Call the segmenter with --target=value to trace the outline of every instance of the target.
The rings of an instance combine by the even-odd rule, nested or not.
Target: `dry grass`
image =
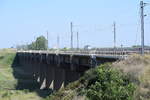
[[[137,90],[135,92],[135,100],[150,100],[150,55],[143,56],[137,55],[132,55],[132,56],[128,58],[125,60],[118,62],[113,63],[113,67],[118,69],[122,71],[123,73],[128,74],[131,81],[137,84]]]

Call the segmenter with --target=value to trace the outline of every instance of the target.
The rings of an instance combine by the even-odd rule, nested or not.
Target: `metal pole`
[[[59,45],[60,39],[58,34],[57,39],[57,48],[59,51]]]
[[[114,25],[114,50],[116,47],[116,24],[115,21],[113,27]]]
[[[114,30],[113,28],[114,36],[114,55],[116,55],[116,23],[114,22],[113,26]]]
[[[35,50],[37,50],[37,42],[36,39],[37,40],[35,35],[34,37],[35,39]]]
[[[48,38],[49,40],[48,35],[48,30],[47,33],[47,51],[49,47],[49,43]]]
[[[77,31],[77,49],[79,49],[79,33]]]
[[[73,23],[72,22],[70,23],[71,27],[71,49],[73,49]]]
[[[141,14],[141,55],[144,55],[144,5],[143,1],[140,2]]]

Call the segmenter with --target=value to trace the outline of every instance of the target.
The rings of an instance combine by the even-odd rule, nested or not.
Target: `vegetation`
[[[77,100],[86,100],[84,99],[93,100],[131,100],[133,99],[133,95],[136,88],[136,85],[129,80],[128,76],[124,75],[125,74],[119,73],[121,72],[110,67],[110,64],[105,64],[98,67],[99,68],[92,69],[86,72],[86,73],[82,78],[75,82],[70,84],[66,88],[55,93],[46,100],[71,100],[75,98],[77,98]]]
[[[149,78],[150,74],[150,55],[141,56],[139,55],[133,55],[133,56],[123,61],[114,63],[113,66],[116,69],[118,69],[123,73],[129,76],[129,78],[133,83],[137,84],[137,90],[136,88],[134,95],[134,99],[132,100],[150,100],[150,76]]]
[[[35,42],[32,42],[29,46],[28,44],[28,49],[31,50],[46,50],[47,48],[47,41],[45,37],[43,36],[41,36],[37,38]]]
[[[103,65],[101,66],[95,71],[96,75],[96,77],[90,80],[89,81],[87,87],[87,91],[86,96],[91,100],[132,100],[134,91],[135,89],[135,85],[131,83],[127,76],[124,75],[118,71],[110,68],[111,67],[107,67],[110,65]]]
[[[11,67],[13,66],[11,66],[14,60],[16,53],[15,53],[16,51],[12,49],[3,49],[1,50],[0,51],[0,100],[41,100],[43,99],[39,96],[38,96],[36,92],[32,91],[32,92],[26,89],[22,90],[17,90],[16,87],[18,84],[18,79],[15,78],[13,74],[13,73],[15,69],[18,70],[18,71],[20,70],[19,67],[13,68]]]
[[[68,85],[66,88],[60,90],[47,98],[47,100],[150,100],[150,56],[144,56],[134,55],[123,61],[116,62],[112,64],[105,64],[98,67],[94,69],[92,69],[86,72],[84,76],[77,81]]]
[[[32,44],[27,45],[23,45],[17,46],[17,50],[18,49],[21,50],[19,49],[28,50],[47,50],[48,45],[47,47],[48,44],[46,38],[43,36],[39,36],[41,37],[37,37],[36,41],[31,43]]]

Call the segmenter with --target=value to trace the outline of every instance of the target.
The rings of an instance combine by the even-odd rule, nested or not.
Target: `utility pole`
[[[59,51],[59,45],[60,39],[58,34],[57,39],[57,48]]]
[[[73,49],[73,23],[71,21],[70,25],[71,31],[71,49]]]
[[[77,49],[79,49],[79,32],[77,32]]]
[[[113,26],[114,30],[113,28],[114,36],[114,49],[116,49],[116,23],[114,22]]]
[[[144,55],[144,9],[145,3],[144,5],[143,1],[140,2],[141,16],[141,54]]]
[[[35,48],[37,51],[37,44],[36,39],[37,41],[36,36],[34,36],[35,44]]]
[[[47,51],[49,48],[49,43],[48,38],[49,40],[48,35],[49,35],[47,30]]]

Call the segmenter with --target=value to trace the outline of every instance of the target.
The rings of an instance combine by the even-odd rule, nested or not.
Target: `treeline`
[[[38,37],[37,37],[35,41],[30,44],[24,45],[18,45],[16,48],[19,50],[47,50],[48,48],[48,44],[47,40],[44,36],[40,36]]]

